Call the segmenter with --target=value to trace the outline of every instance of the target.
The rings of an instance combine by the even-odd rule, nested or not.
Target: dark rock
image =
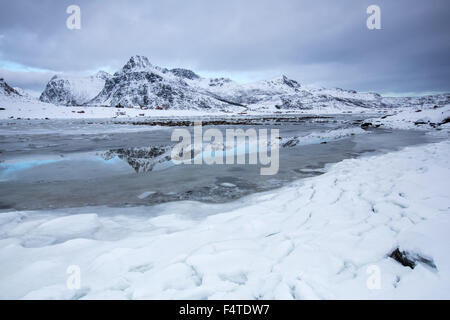
[[[391,258],[392,258],[404,266],[410,267],[413,270],[416,265],[416,263],[412,260],[409,259],[405,253],[406,252],[402,252],[397,248],[388,256]]]
[[[192,71],[190,70],[180,68],[177,68],[170,70],[170,72],[179,77],[188,79],[192,80],[197,79],[201,78],[200,77]]]
[[[122,148],[110,150],[102,155],[105,160],[109,160],[116,156],[125,161],[138,173],[147,172],[152,171],[154,166],[158,163],[160,163],[171,160],[170,159],[169,151],[172,149],[168,146],[150,146],[152,147],[132,148]]]
[[[417,265],[418,263],[422,263],[433,269],[437,269],[436,265],[435,265],[433,260],[429,258],[426,258],[415,253],[411,253],[406,251],[402,251],[398,248],[397,247],[394,251],[389,254],[389,257],[395,260],[404,266],[414,269]]]
[[[442,125],[450,122],[450,117],[448,117],[445,119],[440,123],[438,124],[441,125]]]

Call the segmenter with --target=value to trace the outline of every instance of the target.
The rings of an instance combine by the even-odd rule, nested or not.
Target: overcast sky
[[[429,92],[450,92],[450,0],[276,0],[160,0],[143,1],[47,0],[33,1],[16,0],[2,2],[0,14],[0,75],[13,85],[40,91],[55,72],[68,73],[92,73],[101,69],[111,72],[118,70],[133,54],[146,55],[153,64],[165,67],[182,67],[191,69],[203,76],[225,76],[241,82],[271,78],[284,74],[304,84],[379,92],[385,94],[421,94]],[[71,3],[81,7],[81,30],[69,30],[66,26],[66,9]],[[373,3],[381,7],[381,30],[367,30],[367,7]]]

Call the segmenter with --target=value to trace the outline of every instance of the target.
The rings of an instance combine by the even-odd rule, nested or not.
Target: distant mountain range
[[[122,69],[111,75],[102,71],[90,77],[55,76],[48,82],[39,99],[43,102],[69,106],[81,105],[86,106],[135,107],[153,109],[181,109],[236,112],[250,110],[272,111],[283,110],[313,110],[328,109],[347,110],[373,108],[392,108],[404,106],[439,105],[450,103],[450,94],[405,98],[387,98],[375,93],[360,93],[353,90],[317,88],[303,85],[283,75],[274,79],[245,84],[241,84],[227,78],[203,78],[190,70],[178,68],[170,69],[152,65],[146,56],[132,56]],[[1,80],[0,85],[0,93],[3,91],[9,94],[21,94]]]

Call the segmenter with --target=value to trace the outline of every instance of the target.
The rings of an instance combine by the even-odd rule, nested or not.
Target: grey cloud
[[[24,71],[14,71],[2,68],[0,68],[0,78],[4,78],[7,80],[8,84],[14,87],[18,87],[27,89],[35,91],[42,91],[42,89],[54,74],[49,72]]]
[[[116,70],[133,54],[147,55],[154,64],[170,67],[188,67],[200,72],[221,74],[267,74],[277,70],[304,83],[313,83],[325,86],[337,86],[366,91],[393,92],[450,91],[449,33],[450,29],[449,13],[450,7],[448,0],[378,0],[344,1],[254,0],[232,0],[222,1],[204,0],[178,1],[172,0],[132,1],[77,1],[82,13],[82,29],[71,31],[65,27],[66,9],[73,1],[16,1],[3,4],[0,16],[0,59],[34,67],[67,72],[82,71],[107,66]],[[365,26],[367,6],[374,3],[380,5],[382,12],[382,30],[369,31]]]

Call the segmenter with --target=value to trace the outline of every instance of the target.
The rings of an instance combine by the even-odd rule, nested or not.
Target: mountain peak
[[[123,72],[134,72],[139,71],[148,70],[152,65],[148,59],[147,57],[138,55],[134,55],[136,56],[132,56],[124,66],[122,69]]]
[[[289,78],[285,75],[281,75],[281,76],[277,77],[271,81],[274,82],[289,86],[290,87],[295,89],[296,88],[300,88],[301,86],[298,82],[294,80]]]
[[[104,71],[101,70],[99,71],[95,74],[95,77],[99,79],[106,80],[110,78],[111,76],[110,74]]]
[[[186,69],[179,68],[175,68],[170,70],[171,73],[179,77],[188,79],[192,80],[201,78],[197,74],[190,70]]]

